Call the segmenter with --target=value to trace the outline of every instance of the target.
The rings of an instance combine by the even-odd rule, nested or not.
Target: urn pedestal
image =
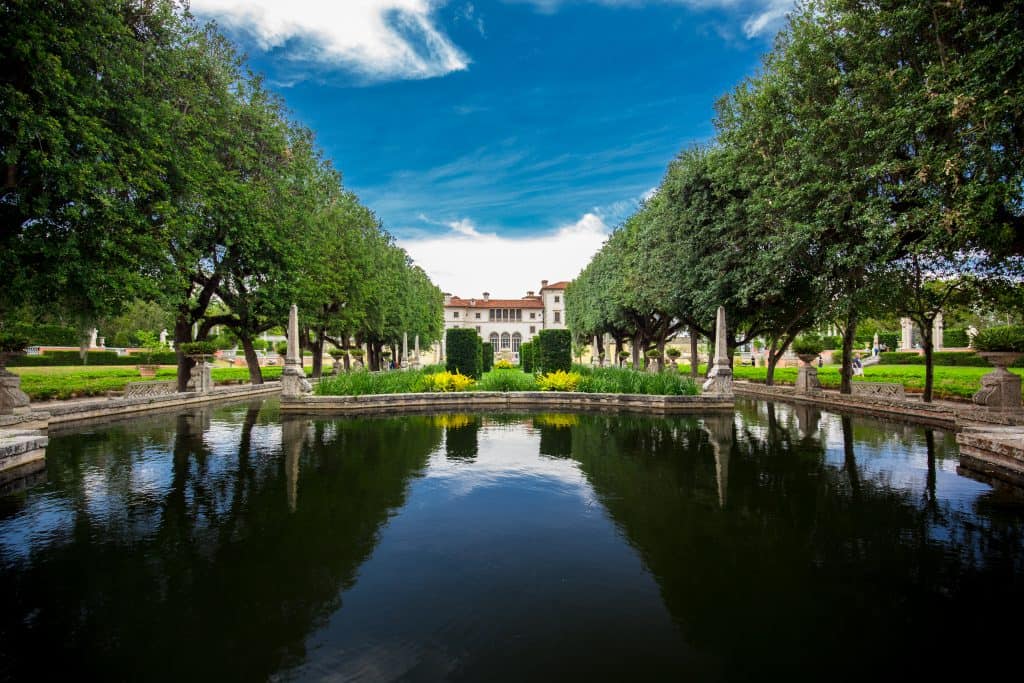
[[[1000,410],[1020,410],[1022,406],[1021,395],[1022,382],[1021,377],[1007,370],[1006,368],[1024,355],[1017,352],[980,352],[979,355],[989,361],[996,369],[981,378],[981,388],[973,397],[973,402],[978,405]]]
[[[813,361],[817,358],[817,354],[798,354],[799,359],[802,361],[802,365],[798,368],[798,372],[795,389],[796,393],[807,394],[816,394],[822,392],[822,387],[818,377],[817,368],[813,366]]]

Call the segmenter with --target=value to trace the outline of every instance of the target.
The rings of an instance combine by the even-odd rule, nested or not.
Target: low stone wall
[[[75,401],[46,403],[45,408],[50,414],[49,426],[88,420],[100,419],[146,411],[187,406],[228,399],[241,399],[251,396],[261,396],[281,393],[280,382],[275,381],[257,385],[246,384],[242,385],[218,386],[208,393],[186,392],[147,396],[126,396],[97,400]]]
[[[986,426],[981,428],[970,428],[957,435],[961,466],[990,478],[1007,482],[1019,487],[1024,487],[1024,427],[996,427]]]
[[[36,430],[27,430],[7,429],[0,432],[0,471],[11,470],[15,468],[20,468],[32,462],[44,459],[48,437]]]
[[[889,418],[903,419],[932,426],[950,429],[956,428],[957,414],[949,405],[936,404],[927,404],[920,401],[886,397],[875,395],[858,395],[842,394],[832,391],[824,391],[813,394],[799,394],[791,386],[767,386],[755,383],[735,383],[734,390],[737,395],[768,400],[780,400],[791,402],[811,403],[839,410]]]
[[[853,396],[870,397],[875,397],[887,399],[891,399],[906,400],[904,385],[896,383],[872,382],[853,382],[851,385]]]
[[[172,394],[176,392],[177,384],[177,380],[169,380],[165,381],[153,381],[131,382],[126,385],[124,393],[124,398],[136,398],[162,396]]]
[[[372,413],[436,412],[458,410],[600,410],[631,411],[660,414],[730,410],[734,407],[734,400],[708,396],[660,396],[629,394],[593,394],[574,392],[455,392],[441,393],[380,394],[357,396],[305,396],[297,398],[282,398],[281,411],[311,413],[329,412],[337,414]]]

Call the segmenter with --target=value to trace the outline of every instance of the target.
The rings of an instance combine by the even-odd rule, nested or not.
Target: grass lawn
[[[21,387],[32,400],[64,399],[103,395],[108,391],[122,391],[128,382],[149,381],[140,377],[137,368],[130,366],[59,366],[41,367],[13,367],[8,369],[22,377]],[[246,367],[216,367],[211,371],[214,383],[245,383],[250,378]],[[160,366],[154,380],[173,380],[176,376],[176,366]],[[262,368],[264,380],[279,379],[282,369],[279,365]]]
[[[935,366],[934,371],[934,390],[936,398],[961,399],[970,399],[980,387],[980,378],[990,372],[993,368],[971,367]],[[919,393],[923,391],[925,380],[925,367],[921,365],[874,365],[864,368],[864,377],[855,377],[853,381],[866,381],[902,383],[907,391]],[[817,371],[823,388],[836,388],[840,386],[840,366],[824,366]],[[738,379],[763,382],[768,370],[763,367],[735,366],[733,375]],[[776,384],[794,384],[798,368],[777,368],[775,374]],[[1010,368],[1012,372],[1024,376],[1024,368]]]

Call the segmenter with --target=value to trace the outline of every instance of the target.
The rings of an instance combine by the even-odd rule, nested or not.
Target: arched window
[[[511,344],[511,338],[508,332],[501,334],[501,347],[504,351],[504,349],[509,349]]]
[[[489,337],[489,341],[491,345],[492,351],[497,352],[499,349],[499,337],[498,333],[491,333]]]
[[[517,332],[512,334],[511,342],[512,346],[512,351],[518,353],[520,349],[520,346],[522,338],[520,333]]]

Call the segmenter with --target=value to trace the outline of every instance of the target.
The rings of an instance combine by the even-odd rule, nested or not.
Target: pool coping
[[[733,409],[735,402],[733,396],[698,395],[692,396],[531,391],[527,392],[476,392],[373,394],[354,396],[318,396],[282,397],[280,407],[282,412],[296,413],[333,413],[337,414],[441,411],[448,410],[506,409],[511,410],[559,409],[580,410],[621,410],[664,414]]]

